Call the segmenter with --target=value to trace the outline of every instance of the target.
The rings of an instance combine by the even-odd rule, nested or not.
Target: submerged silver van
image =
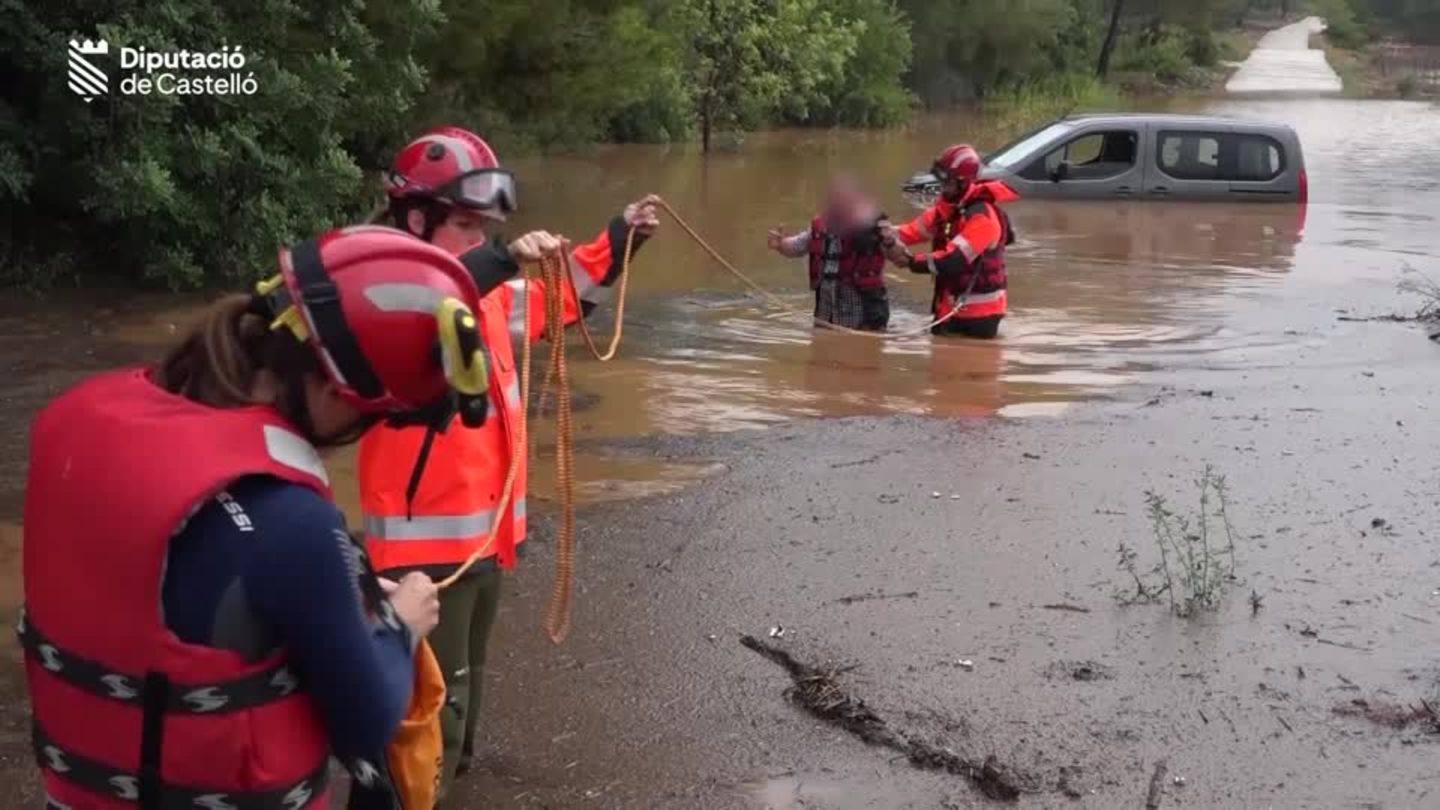
[[[1284,124],[1219,117],[1164,114],[1091,114],[1070,116],[1033,131],[987,156],[983,178],[1005,180],[1024,197],[1085,199],[1108,198],[1135,198],[1210,199],[1305,202],[1309,193],[1302,148],[1294,129]],[[910,193],[935,193],[939,189],[935,175],[922,171],[902,186]]]

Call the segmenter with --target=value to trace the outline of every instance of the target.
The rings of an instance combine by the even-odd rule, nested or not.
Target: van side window
[[[1263,135],[1239,133],[1195,132],[1161,132],[1157,140],[1157,165],[1164,174],[1179,180],[1198,180],[1264,182],[1275,179],[1283,173],[1285,166],[1283,147],[1275,140]]]
[[[1136,165],[1138,146],[1138,133],[1130,129],[1087,133],[1071,140],[1030,164],[1021,174],[1023,178],[1040,181],[1049,180],[1062,162],[1069,162],[1068,180],[1100,180],[1118,176],[1129,171]]]
[[[1177,179],[1194,180],[1221,180],[1220,161],[1221,134],[1216,133],[1182,133],[1164,132],[1159,139],[1159,165],[1164,173]]]
[[[1284,170],[1281,148],[1277,142],[1268,137],[1257,135],[1234,135],[1237,151],[1235,171],[1229,179],[1241,181],[1269,181],[1279,176]]]

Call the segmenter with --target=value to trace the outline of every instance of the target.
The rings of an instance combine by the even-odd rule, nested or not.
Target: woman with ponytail
[[[479,296],[471,276],[451,254],[394,229],[363,226],[326,234],[280,253],[279,272],[251,294],[231,295],[217,302],[156,366],[101,373],[59,396],[34,421],[25,509],[23,642],[39,760],[49,807],[100,810],[189,806],[292,810],[327,807],[328,760],[336,756],[353,774],[351,807],[397,808],[386,772],[385,750],[411,699],[416,646],[439,622],[437,588],[423,572],[393,582],[378,580],[346,530],[317,451],[354,442],[376,422],[444,424],[456,411],[467,424],[481,423],[485,402],[465,379],[484,378],[484,359],[472,327]]]

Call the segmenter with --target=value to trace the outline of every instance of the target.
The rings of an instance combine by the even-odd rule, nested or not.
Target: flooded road
[[[1328,63],[1324,51],[1310,48],[1310,38],[1325,29],[1323,21],[1314,16],[1267,33],[1255,49],[1228,82],[1225,88],[1232,93],[1293,94],[1302,93],[1339,94],[1342,90],[1341,78]]]
[[[504,606],[487,686],[486,748],[459,806],[962,808],[986,803],[962,778],[916,770],[796,711],[783,700],[784,672],[735,643],[736,635],[785,627],[780,641],[806,660],[853,665],[846,684],[895,724],[973,755],[992,754],[1045,785],[1021,806],[1141,807],[1154,760],[1164,756],[1185,785],[1166,785],[1166,802],[1198,807],[1431,807],[1440,804],[1430,737],[1375,728],[1332,711],[1358,698],[1411,704],[1434,693],[1440,640],[1436,399],[1440,354],[1413,325],[1340,319],[1413,312],[1420,302],[1396,289],[1410,271],[1440,278],[1440,109],[1420,103],[1238,97],[1163,106],[1288,122],[1301,134],[1310,181],[1309,206],[1025,201],[1013,206],[1012,311],[997,342],[851,339],[768,310],[669,223],[636,261],[621,359],[603,366],[575,354],[584,509],[576,634],[560,649],[540,641],[539,617],[548,589],[548,544],[543,529]],[[520,222],[587,239],[626,199],[657,191],[749,275],[802,310],[809,307],[802,266],[765,251],[766,228],[807,223],[833,169],[856,170],[896,217],[912,210],[897,185],[944,145],[961,138],[994,147],[1014,135],[1015,123],[967,114],[926,118],[905,132],[757,134],[742,151],[701,160],[690,148],[606,147],[586,155],[517,164],[529,209]],[[25,427],[36,406],[85,371],[152,355],[197,304],[193,299],[102,297],[37,313],[17,299],[0,303],[0,404],[7,457],[23,459]],[[1154,607],[1118,608],[1114,547],[1123,540],[1154,561],[1141,495],[1148,488],[1188,500],[1190,479],[1208,462],[1230,478],[1242,544],[1239,583],[1216,615],[1185,623]],[[17,598],[20,466],[12,463],[0,483],[0,611],[12,614]],[[15,673],[0,721],[0,778],[22,799],[34,794]],[[891,284],[896,327],[924,324],[929,293],[922,277]],[[1082,682],[1054,675],[1065,661],[1093,661],[1112,677]],[[353,497],[351,458],[335,458],[337,489]],[[913,598],[842,602],[850,596],[913,593]],[[1264,605],[1254,617],[1243,596],[1253,590]],[[1079,794],[1065,799],[1061,770]]]

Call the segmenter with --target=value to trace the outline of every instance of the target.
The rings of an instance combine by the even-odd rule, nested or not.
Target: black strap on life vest
[[[366,399],[379,398],[384,392],[384,388],[361,349],[344,316],[338,289],[330,278],[322,262],[318,242],[308,239],[291,249],[291,262],[298,284],[302,304],[308,312],[317,333],[316,338],[331,358],[344,380],[357,394]]]
[[[150,680],[155,676],[141,676],[117,672],[55,644],[36,626],[22,605],[16,629],[20,644],[29,656],[50,675],[94,696],[144,709],[156,704],[163,714],[222,714],[250,709],[288,697],[298,689],[299,679],[287,665],[281,664],[229,681],[205,684],[176,684],[167,681],[163,690]]]
[[[142,727],[140,745],[139,766],[137,775],[138,801],[142,810],[162,810],[165,794],[162,772],[166,707],[170,690],[170,680],[162,673],[152,672],[146,674],[141,692],[142,708]]]
[[[146,802],[146,776],[144,772],[132,773],[117,769],[61,747],[36,723],[32,731],[32,743],[37,760],[44,771],[96,794],[136,803],[144,810],[196,810],[200,808],[225,808],[229,810],[302,810],[327,788],[329,776],[328,758],[322,760],[313,771],[294,784],[266,791],[231,791],[208,788],[167,784],[156,799]]]

